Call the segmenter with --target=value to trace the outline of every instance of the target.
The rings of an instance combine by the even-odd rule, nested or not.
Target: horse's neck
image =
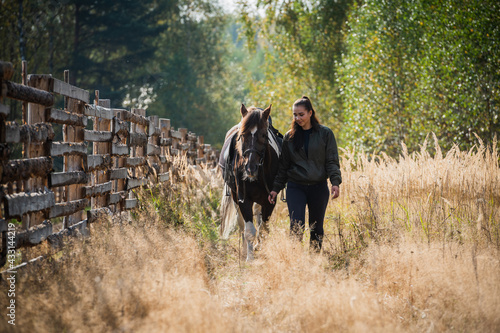
[[[270,143],[268,143],[266,149],[266,155],[263,162],[262,168],[264,169],[264,173],[266,177],[271,177],[272,179],[273,170],[275,169],[277,170],[279,155],[274,148]]]

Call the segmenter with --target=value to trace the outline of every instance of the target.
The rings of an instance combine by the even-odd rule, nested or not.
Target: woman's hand
[[[335,198],[339,197],[340,191],[339,186],[332,186],[331,191],[332,199],[337,199]]]
[[[277,195],[277,192],[273,191],[272,190],[269,194],[268,199],[270,203],[271,204],[275,204],[275,199]]]

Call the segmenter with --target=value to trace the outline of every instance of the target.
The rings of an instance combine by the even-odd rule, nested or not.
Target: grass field
[[[460,151],[456,148],[443,154],[435,142],[429,148],[425,142],[420,151],[409,154],[405,149],[398,160],[383,155],[373,156],[342,149],[342,174],[341,197],[328,206],[324,249],[320,255],[309,253],[307,236],[302,244],[289,239],[287,210],[285,203],[279,203],[271,219],[269,233],[259,246],[255,261],[246,264],[239,256],[241,245],[235,233],[227,242],[217,238],[218,206],[222,192],[221,180],[214,171],[185,168],[175,176],[185,182],[139,193],[142,207],[132,214],[132,222],[113,223],[106,221],[92,225],[92,238],[75,240],[40,267],[26,270],[18,280],[16,331],[29,332],[337,332],[500,332],[500,170],[496,144],[488,148],[481,144],[469,151]],[[0,329],[7,330],[9,325],[3,319]],[[0,297],[4,310],[6,297]]]

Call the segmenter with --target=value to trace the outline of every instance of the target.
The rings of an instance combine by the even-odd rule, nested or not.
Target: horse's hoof
[[[251,222],[245,222],[245,226],[244,235],[247,241],[254,241],[256,233],[256,229],[253,223]]]

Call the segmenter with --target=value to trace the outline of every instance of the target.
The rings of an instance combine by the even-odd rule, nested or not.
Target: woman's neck
[[[312,128],[312,125],[310,121],[309,123],[304,125],[305,126],[301,126],[303,130],[308,130]]]

